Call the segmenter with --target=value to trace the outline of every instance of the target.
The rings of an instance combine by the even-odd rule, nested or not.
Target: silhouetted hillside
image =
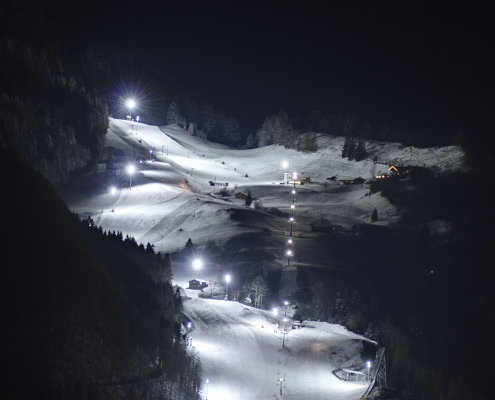
[[[170,282],[170,266],[148,246],[138,245],[133,238],[123,238],[120,232],[107,233],[91,225],[91,220],[80,221],[76,215],[71,214],[46,180],[26,163],[9,153],[1,151],[0,162],[3,171],[8,171],[2,182],[7,191],[2,197],[2,205],[8,216],[2,227],[2,289],[4,309],[2,317],[6,337],[1,341],[2,398],[40,399],[45,398],[126,398],[131,396],[155,398],[159,386],[163,397],[172,390],[185,392],[192,399],[196,398],[199,366],[185,351],[180,332],[181,298],[175,294]]]

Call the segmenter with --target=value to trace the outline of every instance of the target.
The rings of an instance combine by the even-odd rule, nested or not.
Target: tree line
[[[2,373],[1,398],[41,399],[56,398],[156,398],[156,393],[163,397],[170,393],[179,393],[174,399],[199,399],[201,368],[198,358],[186,350],[181,331],[182,299],[171,283],[172,276],[170,255],[155,254],[152,245],[138,244],[135,239],[120,232],[105,232],[89,218],[80,219],[68,210],[45,178],[16,156],[1,149],[0,156],[1,169],[16,169],[16,175],[8,173],[3,182],[12,190],[12,195],[2,197],[2,204],[17,217],[2,227],[5,248],[3,254],[4,260],[16,261],[3,263],[6,279],[2,279],[2,292],[9,306],[4,308],[3,319],[5,325],[1,359]]]
[[[3,61],[0,66],[0,146],[13,149],[57,186],[67,183],[70,173],[88,164],[96,163],[105,144],[105,136],[108,125],[108,114],[99,82],[108,74],[107,63],[93,45],[79,52],[69,52],[60,45],[49,19],[51,9],[39,1],[32,4],[8,0],[0,5],[0,22],[5,33],[0,37],[0,57]]]
[[[199,108],[197,103],[188,99],[180,100],[177,98],[169,104],[167,112],[167,124],[177,124],[181,126],[193,136],[197,136],[215,142],[227,144],[233,146],[238,146],[241,141],[241,134],[238,122],[235,117],[228,118],[220,111],[208,105],[204,104]]]

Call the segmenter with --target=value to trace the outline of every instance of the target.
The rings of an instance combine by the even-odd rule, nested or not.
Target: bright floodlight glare
[[[292,190],[291,192],[293,196],[294,195],[296,194],[296,190]]]
[[[367,361],[367,367],[370,368],[371,366],[371,362],[369,361]]]
[[[295,207],[294,203],[293,205],[292,203],[290,206],[291,209],[294,209]]]
[[[138,116],[136,116],[136,121],[139,122],[140,117]]]
[[[292,239],[288,239],[287,243],[290,244],[292,244]]]
[[[287,252],[286,252],[288,256],[291,256],[292,255],[292,251],[291,250],[287,250]]]
[[[114,187],[112,187],[111,190],[112,195],[114,195],[116,192],[116,188]]]
[[[292,176],[294,180],[295,179],[297,178],[297,172],[293,172]]]
[[[288,166],[288,162],[287,161],[283,161],[283,163],[282,164],[284,169],[286,169]]]
[[[227,283],[230,282],[231,278],[230,275],[226,275],[225,278],[225,279]]]
[[[277,308],[273,308],[273,314],[276,315],[278,314],[278,309]]]
[[[193,264],[193,268],[197,270],[199,270],[201,267],[201,261],[199,259],[195,259],[197,260],[194,260]]]
[[[133,174],[135,171],[135,167],[133,165],[129,165],[127,169],[127,170],[129,174]]]
[[[131,99],[130,98],[127,102],[127,106],[130,108],[133,108],[135,105],[135,101]]]
[[[289,219],[290,222],[293,222],[294,220],[293,216],[292,218],[291,216]]]
[[[284,305],[287,306],[288,305],[288,301],[284,301]]]

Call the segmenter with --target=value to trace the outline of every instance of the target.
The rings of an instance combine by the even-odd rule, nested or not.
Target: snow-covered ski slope
[[[283,160],[289,163],[288,169],[310,177],[319,183],[297,186],[295,232],[303,232],[297,223],[324,220],[345,224],[368,221],[374,207],[379,209],[381,225],[391,223],[400,215],[388,201],[379,195],[365,196],[368,190],[360,186],[342,187],[327,181],[327,177],[336,175],[340,178],[370,177],[373,169],[372,161],[352,162],[341,158],[342,138],[323,136],[318,139],[319,152],[305,154],[275,146],[249,150],[239,150],[193,137],[178,126],[157,127],[133,122],[111,119],[107,139],[107,148],[113,152],[118,175],[108,176],[105,163],[98,170],[79,178],[60,193],[70,208],[81,216],[89,216],[105,230],[120,231],[135,237],[138,242],[154,244],[156,251],[173,253],[183,248],[189,237],[199,247],[211,239],[221,244],[238,234],[251,230],[260,230],[255,224],[242,224],[231,218],[231,209],[245,210],[244,201],[232,198],[234,193],[250,190],[254,198],[262,201],[264,206],[289,211],[289,187],[280,184],[283,178]],[[338,368],[362,364],[359,351],[362,338],[336,325],[314,322],[313,327],[290,331],[285,349],[279,332],[274,332],[274,315],[234,302],[198,298],[198,292],[186,289],[189,300],[184,301],[185,312],[193,324],[192,337],[193,350],[201,358],[204,371],[203,398],[222,400],[239,399],[358,399],[367,389],[362,384],[342,382],[331,372]],[[402,148],[395,144],[367,143],[367,148],[384,163],[375,166],[375,172],[388,170],[388,161],[401,160],[402,164],[435,166],[438,171],[453,171],[462,169],[463,153],[457,148],[426,149]],[[174,263],[174,282],[185,288],[192,277],[190,265]],[[285,238],[277,229],[284,230],[285,218],[269,220],[275,245],[278,239],[283,246]],[[220,266],[204,264],[200,278],[212,281],[219,279]],[[209,181],[228,183],[229,197],[224,199],[217,194],[221,188],[210,186]],[[290,267],[282,277],[280,297],[292,282]],[[131,163],[137,170],[130,178],[125,171]],[[221,297],[225,287],[219,284],[215,289]],[[114,185],[117,189],[114,196],[110,190]],[[280,378],[284,379],[280,397]],[[264,213],[261,219],[271,217]]]
[[[193,351],[197,352],[202,361],[204,381],[203,390],[203,398],[225,400],[277,399],[324,400],[330,399],[349,400],[357,400],[366,390],[365,382],[343,382],[332,373],[342,362],[352,360],[361,364],[360,352],[361,348],[359,336],[348,332],[340,326],[323,323],[316,323],[314,328],[308,327],[290,331],[285,340],[285,347],[281,347],[284,341],[272,315],[268,312],[255,309],[233,301],[209,300],[197,298],[197,292],[186,290],[192,298],[184,302],[186,314],[194,324],[191,332]],[[283,379],[281,397],[279,379]]]
[[[288,186],[279,184],[283,179],[283,160],[289,163],[288,171],[296,171],[326,185],[311,184],[298,187],[296,201],[298,218],[307,222],[323,220],[348,225],[358,222],[368,222],[373,208],[379,209],[380,224],[393,223],[401,214],[381,195],[365,196],[369,191],[360,186],[340,187],[325,178],[335,175],[342,179],[359,177],[370,178],[375,167],[375,173],[387,171],[389,162],[401,160],[402,165],[426,165],[438,171],[454,171],[463,169],[463,152],[455,146],[429,149],[404,148],[392,143],[367,142],[370,158],[376,154],[382,164],[373,165],[371,160],[356,162],[341,158],[342,137],[321,136],[318,140],[319,151],[306,154],[277,145],[248,150],[239,150],[193,137],[176,125],[161,128],[134,122],[111,119],[107,139],[107,147],[114,149],[116,167],[121,175],[111,179],[105,172],[106,164],[101,164],[98,173],[89,174],[61,192],[69,207],[83,216],[91,216],[103,229],[118,230],[135,237],[138,242],[150,242],[163,251],[174,252],[182,247],[189,237],[198,245],[212,239],[222,241],[243,230],[231,220],[226,209],[244,205],[242,200],[225,200],[218,196],[221,187],[210,186],[209,181],[228,183],[231,197],[236,192],[250,190],[254,198],[261,199],[264,207],[273,207],[289,212]],[[132,191],[128,189],[129,179],[125,172],[126,166],[132,163],[139,169],[131,178]],[[177,187],[185,178],[193,191]],[[110,187],[118,184],[117,195],[111,196]],[[149,162],[150,156],[155,157],[155,162]],[[216,192],[217,197],[210,196]]]

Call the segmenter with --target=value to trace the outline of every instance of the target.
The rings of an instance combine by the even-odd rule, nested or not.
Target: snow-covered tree
[[[207,105],[204,105],[201,110],[202,127],[202,131],[208,136],[209,135],[215,130],[216,126],[216,118],[215,113],[213,108]]]
[[[257,147],[255,139],[252,133],[250,133],[247,138],[246,143],[246,148],[250,149],[255,148]]]
[[[264,147],[273,144],[273,137],[274,117],[276,116],[274,116],[266,118],[261,128],[257,132],[258,139],[258,143],[259,147]]]
[[[355,160],[357,161],[361,161],[365,159],[367,155],[366,149],[365,147],[364,140],[361,138],[359,138],[357,144],[355,152]]]
[[[357,144],[355,138],[353,137],[351,137],[347,151],[347,157],[349,160],[353,160],[355,159],[356,149]]]
[[[345,138],[341,154],[342,158],[344,158],[348,157],[349,150],[351,139],[349,135],[346,135]]]
[[[268,288],[262,276],[258,275],[251,281],[248,288],[250,297],[251,295],[254,299],[254,307],[261,308],[263,304],[264,297],[268,291]]]
[[[178,105],[174,99],[170,105],[167,112],[167,123],[168,125],[176,123],[178,123],[179,119],[179,109]]]
[[[236,118],[230,118],[227,124],[227,128],[225,132],[225,138],[226,142],[232,145],[236,145],[240,143],[241,137],[239,126]]]

